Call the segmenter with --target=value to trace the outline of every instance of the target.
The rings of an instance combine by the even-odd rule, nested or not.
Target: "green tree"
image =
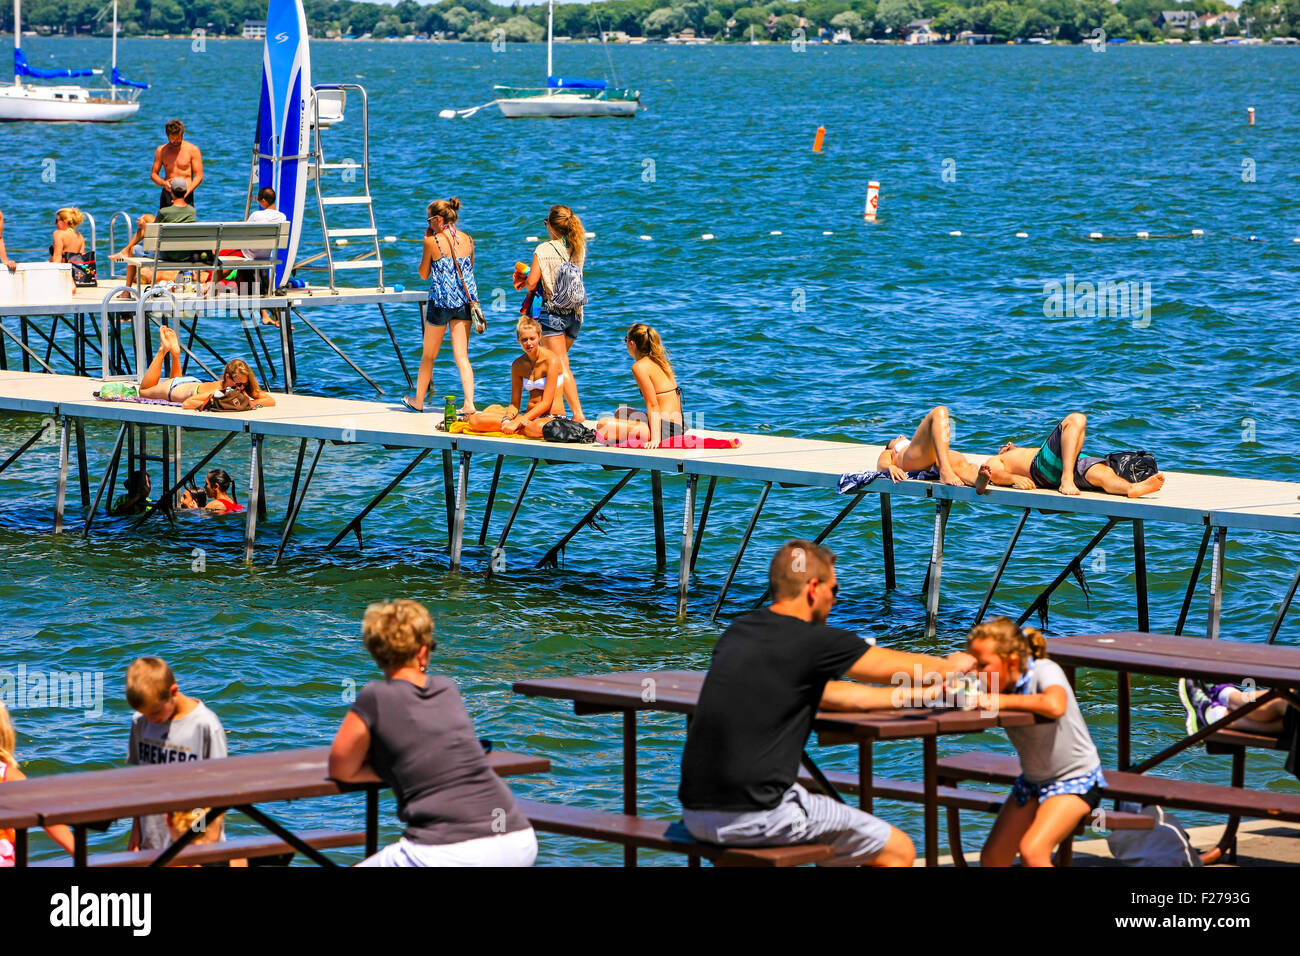
[[[515,16],[506,20],[502,25],[504,31],[505,39],[510,42],[534,43],[544,41],[546,36],[546,30],[525,16]]]
[[[450,8],[442,15],[446,24],[446,29],[458,34],[466,31],[473,22],[472,14],[463,6],[458,5]]]
[[[1102,24],[1101,28],[1107,38],[1116,37],[1127,37],[1129,33],[1129,21],[1121,13],[1116,10],[1107,17]]]
[[[1041,10],[1024,7],[1015,30],[1015,37],[1051,37],[1055,31],[1055,25],[1051,18]]]
[[[645,19],[643,26],[646,36],[665,36],[682,28],[685,24],[685,19],[680,10],[669,7],[662,7],[651,12]]]
[[[880,0],[877,9],[875,20],[878,25],[896,34],[909,23],[920,18],[921,10],[919,0]]]
[[[710,11],[704,18],[703,28],[707,36],[716,37],[725,30],[726,20],[722,13],[715,9]]]
[[[853,38],[862,38],[866,33],[866,26],[861,15],[851,10],[836,14],[829,23],[833,29],[838,30],[847,29]]]
[[[955,37],[963,31],[972,29],[972,19],[969,11],[959,6],[954,5],[945,8],[935,16],[931,25],[933,31],[940,34]]]

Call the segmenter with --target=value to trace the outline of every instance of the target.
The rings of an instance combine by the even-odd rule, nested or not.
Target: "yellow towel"
[[[526,439],[529,437],[521,432],[513,434],[509,434],[499,431],[477,431],[469,428],[467,423],[462,421],[456,421],[451,424],[448,430],[450,434],[464,434],[477,437],[509,438]]]

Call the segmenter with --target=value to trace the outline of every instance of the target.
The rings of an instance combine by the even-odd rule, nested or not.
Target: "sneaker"
[[[1206,719],[1206,711],[1213,704],[1213,700],[1202,684],[1194,680],[1184,678],[1179,681],[1178,687],[1180,700],[1187,712],[1186,727],[1188,735],[1197,733],[1212,722]]]

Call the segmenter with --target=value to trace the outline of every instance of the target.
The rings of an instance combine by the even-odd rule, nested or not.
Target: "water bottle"
[[[445,398],[444,415],[444,426],[449,428],[450,424],[457,420],[456,408],[454,395],[447,395]]]

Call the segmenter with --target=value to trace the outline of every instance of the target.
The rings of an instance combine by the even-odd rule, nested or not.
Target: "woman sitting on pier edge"
[[[506,434],[514,434],[522,430],[527,438],[542,439],[543,425],[553,417],[553,406],[564,383],[561,359],[542,345],[542,328],[534,318],[524,316],[517,322],[516,335],[523,354],[511,364],[511,402],[506,408],[496,403],[468,416],[466,421],[470,429],[481,432],[499,431]],[[526,392],[527,406],[521,405]]]
[[[162,377],[164,359],[170,354],[172,371],[181,370],[181,351],[178,338],[174,330],[162,325],[160,329],[161,345],[138,386],[139,397],[181,403],[185,409],[203,408],[212,392],[234,388],[243,389],[251,401],[253,409],[275,406],[275,399],[268,393],[261,389],[251,369],[243,360],[237,359],[227,362],[220,381],[204,382],[195,376],[179,375],[168,378]]]
[[[598,439],[609,444],[628,443],[654,449],[665,439],[684,434],[682,392],[658,332],[644,323],[634,323],[623,338],[628,352],[633,361],[632,372],[645,402],[646,412],[636,411],[625,405],[619,407],[611,418],[602,418],[597,427]]]

